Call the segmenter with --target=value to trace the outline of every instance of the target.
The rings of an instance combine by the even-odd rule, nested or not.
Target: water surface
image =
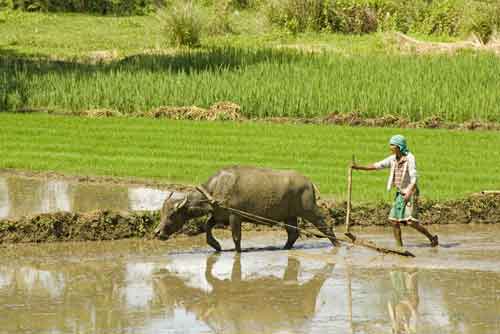
[[[286,238],[284,232],[245,232],[243,238],[244,252],[240,255],[230,251],[216,255],[206,245],[203,237],[183,237],[166,242],[134,240],[110,242],[92,242],[31,245],[2,245],[0,263],[0,333],[360,333],[460,333],[483,334],[500,332],[500,245],[500,226],[466,226],[436,227],[443,245],[436,249],[430,248],[422,237],[404,229],[404,237],[409,249],[418,256],[413,259],[378,254],[368,249],[342,247],[336,251],[322,240],[299,240],[296,249],[288,251],[281,250]],[[390,229],[365,229],[356,233],[382,244],[392,245]],[[217,234],[226,250],[234,247],[227,231],[216,230]]]
[[[170,192],[168,190],[136,185],[132,186],[118,185],[106,183],[96,183],[69,181],[56,178],[33,178],[0,173],[0,219],[7,218],[14,218],[28,215],[61,211],[78,212],[86,212],[100,209],[105,210],[129,211],[140,210],[156,210],[160,209],[165,199]]]

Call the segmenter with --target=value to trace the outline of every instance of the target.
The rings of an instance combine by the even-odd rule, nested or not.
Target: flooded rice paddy
[[[482,334],[500,332],[500,225],[456,225],[431,228],[440,235],[441,247],[431,249],[421,236],[404,229],[404,237],[408,247],[418,257],[411,259],[379,254],[367,249],[343,246],[336,250],[320,239],[298,240],[296,249],[288,251],[281,250],[285,240],[285,232],[245,232],[243,238],[244,252],[239,255],[231,251],[214,254],[205,243],[204,237],[180,237],[166,242],[135,240],[96,242],[10,245],[1,245],[0,272],[0,333],[361,333],[459,333]],[[390,228],[365,229],[355,233],[384,245],[393,245]],[[216,230],[224,249],[234,247],[228,231]]]
[[[73,182],[58,178],[32,178],[0,173],[0,219],[18,217],[41,213],[48,213],[60,211],[79,212],[86,212],[99,209],[120,211],[149,210],[158,210],[169,193],[167,190],[135,185],[131,186],[102,183]]]

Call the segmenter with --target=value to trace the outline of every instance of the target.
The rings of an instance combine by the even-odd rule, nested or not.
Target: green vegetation
[[[109,108],[128,113],[147,111],[155,107],[191,105],[207,107],[219,101],[232,101],[241,105],[243,114],[252,117],[287,116],[296,117],[311,117],[336,112],[358,112],[361,116],[374,117],[392,114],[418,121],[435,115],[447,121],[461,122],[471,120],[500,121],[500,81],[496,79],[500,70],[500,59],[494,55],[468,53],[452,57],[446,56],[411,57],[402,56],[332,57],[326,54],[305,54],[290,50],[211,48],[198,51],[181,51],[171,55],[140,55],[108,64],[89,65],[72,62],[59,62],[39,60],[0,60],[0,85],[5,88],[0,91],[0,109],[14,110],[24,108],[47,108],[71,111],[100,108]]]
[[[112,17],[65,13],[29,13],[18,11],[0,11],[0,55],[7,55],[43,58],[73,60],[81,62],[88,60],[89,53],[99,50],[115,51],[118,58],[140,53],[171,54],[178,50],[169,47],[169,34],[165,29],[166,21],[165,14],[153,16]],[[221,45],[243,48],[250,47],[268,47],[301,46],[306,50],[310,47],[336,53],[348,55],[369,55],[375,53],[387,53],[384,34],[348,35],[309,32],[294,35],[278,31],[271,31],[265,27],[265,19],[256,17],[254,13],[243,11],[233,25],[236,32],[229,34],[216,33],[220,27],[213,25],[206,27],[205,36],[201,42],[206,47]],[[447,37],[439,37],[440,40],[451,40]]]
[[[118,15],[145,14],[156,9],[157,5],[165,1],[145,0],[64,0],[0,0],[0,8],[18,9],[26,11],[75,12],[93,13],[105,15]]]
[[[493,1],[486,0],[480,1],[468,0],[349,0],[276,0],[270,2],[267,12],[271,21],[293,32],[298,32],[307,30],[336,32],[360,34],[381,31],[394,30],[406,33],[415,32],[432,35],[445,35],[454,36],[465,35],[472,32],[479,36],[485,43],[489,40],[495,27],[500,27],[500,3]]]
[[[422,196],[431,199],[446,199],[463,197],[473,192],[497,188],[500,183],[500,150],[500,137],[497,132],[464,132],[458,131],[410,129],[352,128],[329,126],[251,123],[174,121],[124,118],[98,119],[33,114],[25,115],[0,113],[0,168],[11,168],[38,171],[54,171],[78,175],[105,175],[119,177],[135,177],[196,184],[204,180],[220,167],[237,164],[264,166],[285,169],[295,169],[307,175],[319,186],[322,193],[334,195],[338,199],[345,199],[346,169],[353,153],[359,163],[369,163],[380,160],[389,154],[387,142],[389,137],[399,131],[408,137],[410,148],[417,158]],[[355,172],[353,194],[355,202],[387,199],[385,188],[387,172]]]
[[[242,12],[252,12],[254,16],[267,17],[267,26],[276,26],[292,33],[308,31],[324,31],[341,33],[358,34],[392,30],[438,35],[461,36],[473,32],[486,43],[496,28],[500,27],[500,4],[495,0],[273,0],[269,1],[255,0],[176,0],[172,1],[160,0],[66,0],[0,0],[0,8],[17,9],[27,11],[97,13],[103,15],[143,15],[164,9],[168,12],[178,12],[179,7],[187,6],[190,10],[177,17],[174,28],[177,35],[175,42],[182,40],[189,42],[193,29],[197,26],[205,26],[205,34],[216,32],[229,33],[237,32]],[[192,12],[203,12],[202,16],[196,15],[186,19]]]

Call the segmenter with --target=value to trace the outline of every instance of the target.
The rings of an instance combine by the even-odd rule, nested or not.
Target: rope
[[[213,198],[203,186],[196,186],[197,190],[206,197],[208,201],[213,207],[217,207],[235,214],[241,217],[257,223],[269,226],[275,225],[294,229],[307,236],[312,236],[320,238],[332,238],[345,243],[367,247],[383,253],[388,253],[411,257],[416,257],[412,253],[406,250],[400,250],[382,247],[375,244],[369,241],[357,238],[350,233],[347,238],[345,238],[333,235],[329,235],[322,233],[313,232],[275,220],[255,215],[251,213],[225,206],[223,203]]]

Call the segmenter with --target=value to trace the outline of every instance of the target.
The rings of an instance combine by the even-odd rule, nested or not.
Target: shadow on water
[[[317,242],[313,243],[309,243],[299,244],[294,245],[294,250],[305,250],[320,249],[331,248],[332,244],[328,242]],[[284,247],[274,246],[265,246],[263,247],[250,247],[242,248],[241,253],[253,253],[265,251],[273,252],[274,251],[285,251]],[[210,254],[214,253],[216,254],[214,250],[210,248],[196,248],[186,251],[173,251],[168,253],[168,255],[206,254]],[[220,250],[220,253],[235,253],[237,249],[233,248]]]

